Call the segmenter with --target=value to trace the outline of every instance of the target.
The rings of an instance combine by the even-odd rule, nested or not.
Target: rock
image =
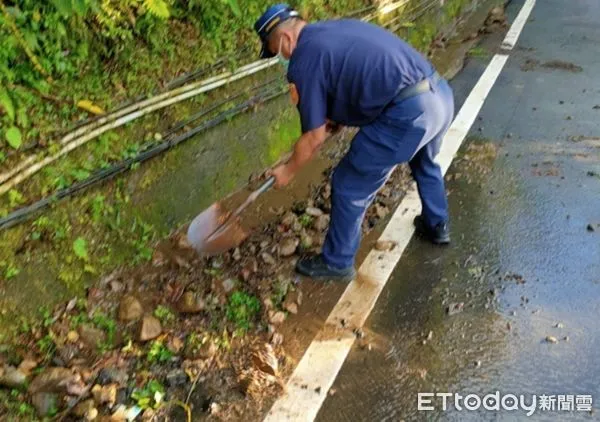
[[[17,389],[24,387],[27,381],[27,375],[20,370],[10,366],[3,369],[0,373],[0,386]]]
[[[592,224],[588,224],[587,227],[587,231],[592,232],[596,231],[595,230],[595,228]]]
[[[558,339],[556,337],[552,336],[547,336],[545,340],[545,341],[549,343],[554,344],[558,343]]]
[[[279,252],[280,256],[285,257],[286,257],[290,256],[294,254],[299,244],[299,240],[296,238],[284,238],[279,245]]]
[[[324,213],[321,209],[314,207],[307,207],[304,213],[312,217],[318,217],[324,214]]]
[[[293,302],[299,305],[303,304],[302,303],[302,293],[300,290],[296,289],[297,290],[289,291],[287,294],[285,298],[286,301]]]
[[[274,376],[278,376],[278,361],[271,344],[265,343],[258,349],[253,353],[252,360],[253,363],[256,368],[263,372]]]
[[[84,416],[84,420],[87,421],[95,421],[98,416],[98,410],[95,408],[91,408]]]
[[[274,332],[271,338],[271,343],[275,346],[279,346],[284,343],[283,342],[284,338],[282,334],[277,332]]]
[[[389,210],[388,207],[385,206],[378,203],[376,204],[375,205],[375,212],[377,216],[377,217],[381,219],[385,217],[389,214]]]
[[[32,370],[36,368],[38,366],[38,362],[36,360],[30,359],[24,359],[20,364],[17,369],[22,373],[28,376],[30,375]]]
[[[118,316],[121,321],[125,322],[129,322],[139,320],[143,315],[143,309],[141,303],[134,297],[130,295],[125,295],[122,299],[120,303]]]
[[[273,314],[270,318],[270,323],[274,325],[276,325],[280,324],[284,322],[286,317],[284,312],[280,311],[274,313]]]
[[[139,340],[143,342],[154,339],[159,336],[162,332],[162,327],[159,320],[151,315],[146,315],[143,319],[140,326],[139,336]]]
[[[565,327],[564,326],[563,324],[559,322],[560,323],[556,323],[554,327],[557,328],[561,329]]]
[[[232,291],[235,287],[237,283],[238,282],[234,279],[230,278],[228,279],[227,279],[222,282],[222,286],[225,293],[228,293]]]
[[[183,341],[178,337],[172,337],[169,341],[168,345],[167,346],[170,351],[175,354],[177,354],[183,349],[185,345]]]
[[[80,377],[74,373],[71,369],[59,367],[52,367],[45,370],[34,378],[29,386],[28,390],[30,394],[43,393],[66,393],[71,385],[75,385],[80,384]]]
[[[260,249],[266,249],[269,245],[269,241],[266,240],[262,241],[259,245]]]
[[[55,366],[71,366],[67,365],[79,354],[79,349],[76,345],[72,344],[66,344],[63,346],[59,346],[57,350],[57,355],[56,357],[60,359],[63,363]]]
[[[71,343],[75,343],[78,342],[79,338],[79,334],[75,331],[71,330],[73,331],[69,331],[67,335],[67,341]]]
[[[328,182],[324,187],[323,189],[322,196],[325,200],[329,199],[331,195],[331,186]]]
[[[42,417],[50,416],[58,410],[58,394],[41,392],[32,394],[31,401],[36,410],[38,415]]]
[[[281,224],[285,227],[289,229],[293,227],[294,224],[298,222],[298,218],[296,214],[290,211],[283,216],[283,217],[281,221]]]
[[[95,403],[93,399],[89,399],[87,400],[82,402],[77,405],[73,410],[73,414],[78,417],[83,418],[84,418],[87,413],[91,410],[95,408]]]
[[[79,335],[82,342],[89,348],[96,349],[102,343],[106,342],[106,334],[104,331],[87,324],[79,326]]]
[[[95,403],[99,405],[107,404],[111,407],[116,403],[117,395],[117,384],[110,384],[105,386],[101,386],[97,384],[91,390]]]
[[[124,370],[113,368],[104,368],[100,370],[98,375],[97,382],[102,386],[110,384],[126,385],[129,379],[128,373]]]
[[[448,306],[446,310],[448,315],[451,316],[459,313],[462,312],[464,305],[464,303],[460,302],[462,303],[453,303]]]
[[[235,248],[235,249],[232,255],[233,260],[237,262],[238,261],[240,261],[242,257],[241,252],[239,248]]]
[[[313,224],[314,229],[321,232],[326,230],[329,226],[330,220],[330,215],[326,214],[323,214],[316,219]]]
[[[169,387],[173,388],[185,385],[188,381],[188,377],[186,373],[181,369],[175,369],[167,374],[166,379],[166,383]]]
[[[306,231],[302,231],[300,238],[300,243],[303,249],[308,249],[312,246],[313,242],[312,238]]]
[[[206,306],[205,301],[198,295],[193,292],[189,291],[183,294],[177,303],[176,307],[179,312],[184,313],[198,313],[204,310]]]
[[[292,302],[287,302],[283,304],[284,308],[284,309],[294,315],[298,313],[298,306],[296,303]]]
[[[375,245],[375,249],[379,251],[389,251],[393,250],[396,246],[397,242],[386,240],[377,240],[376,244]]]
[[[275,258],[274,260],[273,256],[266,252],[263,252],[261,255],[262,260],[267,264],[270,265],[275,265],[276,263]]]

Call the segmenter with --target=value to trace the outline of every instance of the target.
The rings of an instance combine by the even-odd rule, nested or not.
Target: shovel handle
[[[265,183],[264,183],[254,192],[258,195],[264,193],[270,189],[274,185],[276,180],[274,176],[270,176]]]

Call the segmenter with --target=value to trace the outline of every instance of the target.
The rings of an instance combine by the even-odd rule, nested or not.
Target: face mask
[[[285,58],[282,54],[281,49],[282,51],[282,44],[283,38],[280,39],[279,50],[277,56],[277,58],[280,64],[287,70],[289,65],[289,60]]]

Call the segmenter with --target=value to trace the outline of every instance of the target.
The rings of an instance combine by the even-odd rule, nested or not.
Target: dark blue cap
[[[262,44],[262,48],[260,56],[262,58],[269,58],[275,56],[275,54],[270,52],[267,47],[267,38],[279,24],[291,18],[298,17],[300,16],[298,12],[286,4],[278,4],[268,8],[262,16],[255,23],[254,28],[261,40]]]

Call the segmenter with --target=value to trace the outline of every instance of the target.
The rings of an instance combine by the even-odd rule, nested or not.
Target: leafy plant
[[[306,228],[311,226],[312,225],[313,217],[307,214],[303,214],[303,215],[299,217],[299,221],[302,226]]]
[[[89,258],[87,248],[87,243],[85,239],[81,237],[78,237],[73,243],[73,250],[76,256],[81,259],[88,262]]]
[[[132,397],[136,402],[137,406],[143,409],[149,409],[147,408],[157,409],[160,405],[165,391],[164,387],[161,383],[156,380],[151,380],[141,389],[137,389],[132,393]]]
[[[162,324],[167,324],[174,321],[175,319],[175,315],[169,308],[162,305],[159,305],[154,311],[154,316],[159,319]]]
[[[226,306],[226,313],[227,319],[235,324],[238,329],[245,331],[249,329],[252,322],[260,310],[260,302],[256,297],[240,291],[236,291],[231,296]]]
[[[149,363],[161,363],[165,362],[170,361],[174,354],[165,346],[161,340],[156,340],[151,343],[150,349],[147,354],[146,359]]]

